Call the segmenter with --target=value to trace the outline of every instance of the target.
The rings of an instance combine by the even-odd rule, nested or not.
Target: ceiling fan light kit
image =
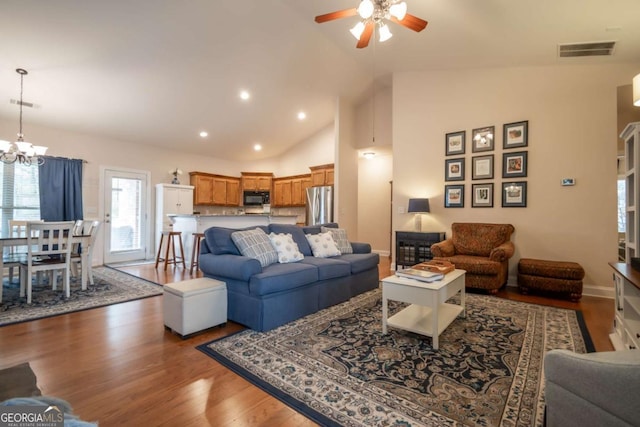
[[[378,27],[379,42],[383,42],[389,39],[393,36],[386,22],[391,21],[414,31],[419,32],[423,30],[427,25],[427,21],[407,13],[407,4],[401,0],[362,0],[357,8],[347,9],[316,16],[315,21],[321,23],[352,16],[359,16],[362,20],[349,30],[358,41],[356,48],[363,48],[368,46],[371,37],[376,26]]]

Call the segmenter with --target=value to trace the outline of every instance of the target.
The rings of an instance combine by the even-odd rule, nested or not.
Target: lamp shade
[[[634,77],[633,82],[633,105],[636,106],[640,107],[640,74],[639,74]]]
[[[429,198],[413,198],[409,200],[408,213],[426,213],[430,212],[429,202]]]

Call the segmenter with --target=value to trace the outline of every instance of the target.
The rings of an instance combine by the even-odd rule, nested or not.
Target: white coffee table
[[[453,321],[459,314],[466,318],[465,307],[465,270],[456,269],[448,274],[440,281],[429,283],[396,276],[391,276],[382,280],[382,333],[387,334],[387,326],[393,327],[432,337],[433,348],[437,350],[439,346],[438,337]],[[388,319],[388,300],[393,300],[412,304]],[[444,302],[459,292],[460,294],[460,305]]]

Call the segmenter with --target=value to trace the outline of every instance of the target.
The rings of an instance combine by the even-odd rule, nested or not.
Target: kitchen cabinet
[[[273,179],[273,188],[272,207],[296,207],[305,206],[306,190],[311,185],[311,177],[308,173],[304,175],[300,175],[287,177],[277,178]]]
[[[240,206],[240,178],[211,174],[200,172],[190,172],[191,184],[195,187],[194,200],[194,205],[229,206]]]
[[[158,244],[162,231],[171,231],[171,222],[167,216],[169,214],[176,214],[189,215],[193,214],[194,187],[185,185],[163,184],[156,184],[156,225],[155,230],[156,244]]]
[[[242,188],[243,191],[271,191],[273,178],[273,173],[265,173],[241,172],[242,178],[241,177]]]
[[[292,194],[291,199],[292,206],[306,206],[306,189],[311,186],[311,175],[303,175],[305,176],[294,178],[292,180],[292,186],[291,190]]]
[[[334,185],[334,165],[332,164],[323,165],[310,167],[311,173],[311,185],[314,186]]]
[[[194,205],[213,205],[213,177],[206,175],[194,175],[192,174],[190,178],[191,185],[194,187],[194,199],[193,201]]]

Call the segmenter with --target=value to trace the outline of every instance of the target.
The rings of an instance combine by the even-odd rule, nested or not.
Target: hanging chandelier
[[[23,104],[23,77],[29,73],[26,70],[19,68],[15,70],[20,76],[20,94],[19,107],[20,111],[19,118],[19,131],[16,142],[0,140],[0,161],[7,164],[16,163],[23,164],[28,166],[33,165],[40,165],[44,163],[44,155],[48,148],[44,146],[35,146],[24,140],[24,136],[22,126]]]

